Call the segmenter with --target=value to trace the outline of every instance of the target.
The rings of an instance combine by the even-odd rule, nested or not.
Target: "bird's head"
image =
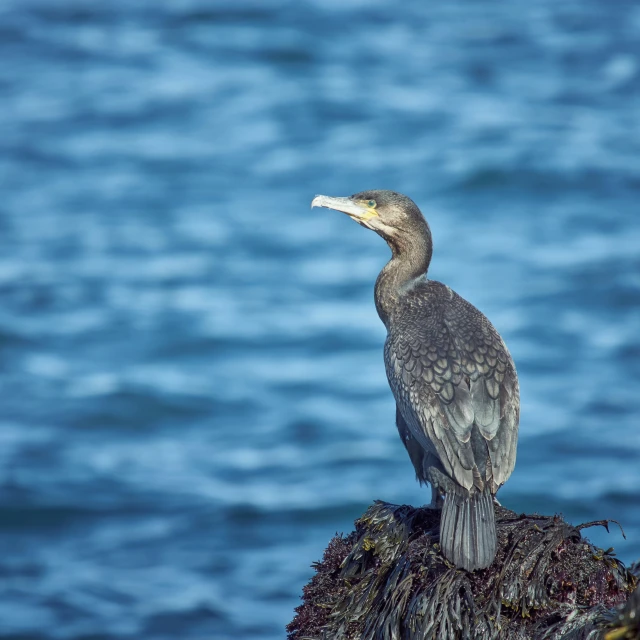
[[[396,192],[385,190],[373,190],[358,193],[348,197],[330,197],[318,194],[313,200],[311,206],[328,208],[341,211],[363,226],[375,231],[387,241],[392,248],[398,248],[420,238],[427,238],[430,244],[430,233],[429,228],[422,214],[417,206],[411,199],[404,195]]]

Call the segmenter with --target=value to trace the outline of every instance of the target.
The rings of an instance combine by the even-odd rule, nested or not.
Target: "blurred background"
[[[336,531],[345,531],[374,499],[418,505],[429,501],[429,491],[419,488],[394,426],[394,406],[381,359],[384,331],[373,306],[373,283],[390,252],[382,240],[336,212],[308,209],[314,194],[347,195],[371,187],[405,192],[419,204],[431,224],[436,248],[430,277],[445,282],[485,312],[503,335],[518,366],[523,398],[517,470],[499,495],[504,505],[518,511],[560,512],[573,523],[609,517],[619,519],[628,535],[591,528],[586,535],[627,562],[640,558],[640,8],[633,2],[599,0],[526,2],[326,0],[109,0],[5,0],[0,7],[1,184],[0,217],[0,637],[4,639],[281,639],[316,559]]]

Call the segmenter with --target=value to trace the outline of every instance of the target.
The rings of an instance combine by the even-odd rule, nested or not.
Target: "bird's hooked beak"
[[[375,210],[376,203],[372,200],[367,201],[355,200],[349,197],[330,197],[322,195],[318,195],[312,200],[311,207],[322,207],[332,209],[343,212],[359,223],[364,223],[376,217],[379,217],[379,213]]]

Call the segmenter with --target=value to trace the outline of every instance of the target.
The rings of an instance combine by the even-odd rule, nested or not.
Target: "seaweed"
[[[576,640],[589,637],[613,640],[640,638],[637,628],[638,607],[629,596],[639,582],[636,574],[615,557],[612,548],[604,552],[582,537],[581,530],[589,526],[608,525],[609,520],[572,527],[559,516],[520,515],[496,505],[498,552],[492,567],[471,573],[455,568],[441,554],[438,542],[440,514],[437,510],[376,502],[355,522],[356,530],[346,537],[337,535],[329,544],[321,562],[315,565],[316,574],[303,591],[303,601],[287,629],[290,640],[328,640],[507,639],[530,638]]]

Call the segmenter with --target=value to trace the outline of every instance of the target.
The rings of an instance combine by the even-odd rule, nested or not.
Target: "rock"
[[[624,606],[619,607],[611,622],[608,626],[606,631],[605,640],[640,640],[640,587],[637,587]],[[640,575],[640,565],[636,564],[631,570],[636,576]]]
[[[338,535],[330,542],[320,563],[315,564],[316,574],[303,591],[303,602],[288,628],[289,640],[324,639],[328,640],[497,639],[561,639],[602,638],[604,633],[632,633],[634,620],[633,610],[615,609],[624,605],[637,584],[637,576],[615,557],[613,550],[601,551],[581,536],[581,529],[598,524],[608,526],[606,521],[572,527],[558,516],[520,515],[496,506],[498,553],[491,568],[470,573],[455,568],[442,557],[438,546],[439,511],[375,502],[356,523],[356,530],[345,537]],[[609,635],[611,640],[637,636]]]

